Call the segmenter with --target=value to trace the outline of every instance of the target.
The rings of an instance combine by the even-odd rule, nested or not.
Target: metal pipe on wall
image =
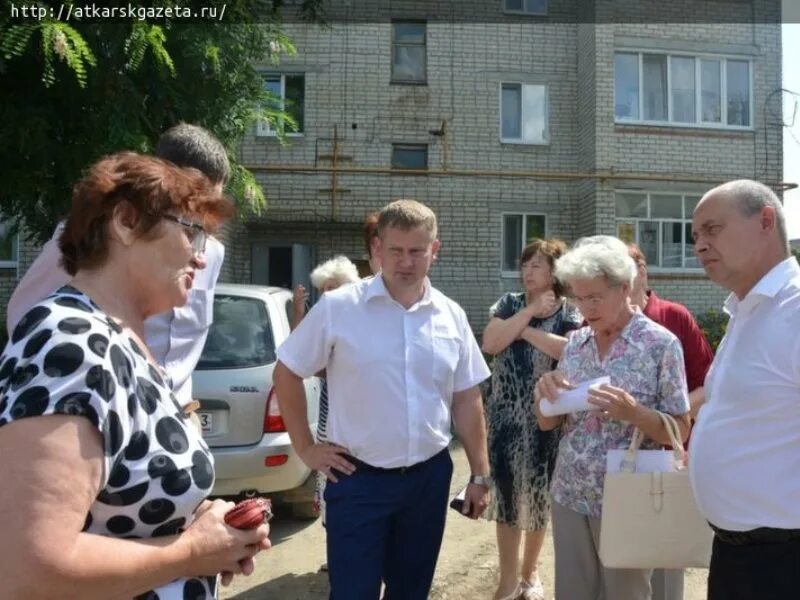
[[[717,185],[729,180],[707,177],[675,175],[644,174],[608,172],[569,172],[547,171],[517,171],[462,169],[428,169],[424,170],[396,169],[384,167],[339,167],[292,165],[243,165],[249,170],[255,172],[315,174],[320,173],[390,175],[477,177],[503,177],[548,180],[576,180],[585,179],[618,181],[622,180],[691,183]],[[787,191],[798,187],[797,183],[765,181],[763,183],[780,191]]]

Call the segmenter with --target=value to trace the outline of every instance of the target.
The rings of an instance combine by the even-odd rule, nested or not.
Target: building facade
[[[264,70],[267,82],[302,126],[283,146],[265,125],[250,133],[241,145],[240,160],[255,170],[271,203],[267,213],[240,225],[228,252],[227,279],[284,285],[301,280],[310,266],[341,252],[353,259],[364,259],[360,225],[366,214],[397,198],[416,198],[431,206],[439,216],[442,247],[432,273],[433,283],[464,306],[476,331],[487,323],[488,309],[503,291],[518,287],[517,257],[529,238],[545,235],[571,241],[583,235],[610,234],[638,242],[649,259],[652,285],[663,296],[683,302],[696,312],[719,307],[725,294],[706,278],[692,253],[691,213],[700,196],[717,182],[744,177],[777,183],[782,175],[782,131],[769,109],[780,111],[781,49],[779,1],[701,2],[495,0],[480,19],[466,14],[424,18],[401,2],[392,2],[393,12],[371,19],[336,20],[326,29],[294,24],[288,29],[299,54]],[[675,24],[691,13],[695,22]]]
[[[290,22],[286,30],[299,52],[277,65],[262,65],[266,85],[294,117],[299,129],[283,145],[266,123],[252,130],[241,143],[238,159],[254,171],[270,202],[265,214],[243,218],[228,229],[223,281],[284,285],[305,281],[312,266],[338,253],[364,261],[361,225],[366,215],[397,198],[415,198],[431,206],[439,217],[442,246],[430,278],[437,287],[464,306],[475,330],[480,331],[489,319],[489,308],[502,292],[519,287],[517,258],[529,238],[547,236],[571,242],[584,235],[609,234],[638,242],[649,259],[651,284],[661,296],[683,302],[696,313],[720,306],[725,294],[708,280],[692,255],[691,212],[700,196],[717,182],[746,177],[777,185],[782,175],[782,127],[772,115],[780,115],[781,61],[780,0],[678,0],[668,3],[638,0],[513,0],[373,3],[351,0],[326,28]],[[368,11],[374,4],[390,4],[392,9]]]

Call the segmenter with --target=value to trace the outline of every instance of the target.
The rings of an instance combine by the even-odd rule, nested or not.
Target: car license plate
[[[213,426],[213,414],[206,412],[198,412],[197,414],[201,424],[201,430],[203,435],[210,434],[212,430]]]

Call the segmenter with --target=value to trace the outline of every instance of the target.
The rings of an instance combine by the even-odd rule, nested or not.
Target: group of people
[[[683,571],[605,568],[598,555],[607,451],[627,448],[637,428],[646,438],[642,448],[663,448],[672,440],[658,412],[673,416],[681,441],[688,441],[691,475],[698,506],[716,533],[707,590],[710,600],[786,599],[796,595],[800,552],[800,481],[792,471],[800,441],[800,286],[800,268],[790,253],[782,204],[768,186],[742,179],[709,190],[695,208],[692,232],[696,254],[711,280],[731,292],[725,308],[732,318],[716,359],[692,314],[682,305],[662,299],[649,288],[646,258],[638,247],[604,235],[579,239],[571,248],[556,240],[534,240],[519,257],[523,292],[504,294],[492,307],[482,341],[483,351],[496,356],[490,372],[461,308],[433,287],[427,275],[440,247],[435,214],[419,202],[401,199],[381,209],[370,247],[381,268],[375,276],[326,292],[279,349],[274,380],[291,440],[305,464],[326,476],[327,544],[332,598],[403,598],[427,599],[441,543],[452,467],[447,450],[453,430],[463,443],[471,470],[462,511],[473,519],[483,515],[496,522],[500,577],[494,600],[541,599],[547,597],[536,568],[547,522],[552,521],[555,550],[555,597],[560,600],[682,599]],[[326,434],[315,436],[308,426],[301,378],[324,371],[327,383]],[[557,402],[561,391],[603,376],[610,382],[588,390],[590,409],[556,417],[543,415],[542,403]],[[479,385],[491,375],[488,395],[482,400]]]
[[[695,208],[692,231],[696,254],[711,280],[732,292],[724,307],[732,318],[716,358],[687,308],[660,298],[648,287],[647,261],[639,249],[610,236],[583,237],[570,248],[558,240],[534,240],[520,255],[521,292],[504,294],[493,306],[479,346],[462,307],[432,286],[428,273],[440,250],[437,218],[430,208],[412,199],[392,202],[368,218],[364,234],[372,275],[362,279],[344,256],[328,260],[310,274],[320,300],[306,312],[306,290],[295,289],[293,332],[279,348],[274,383],[286,427],[299,457],[320,475],[319,502],[323,508],[332,599],[413,600],[428,598],[444,531],[453,466],[448,449],[454,432],[463,445],[471,472],[464,489],[463,515],[495,520],[501,574],[494,600],[541,600],[547,596],[536,568],[547,524],[552,522],[555,551],[555,597],[560,600],[682,599],[683,572],[604,568],[598,554],[607,452],[628,446],[636,428],[645,435],[644,447],[659,448],[671,442],[657,411],[674,416],[683,440],[689,438],[690,470],[697,504],[715,532],[708,591],[710,600],[786,599],[800,590],[800,480],[795,473],[800,431],[800,268],[789,252],[785,219],[779,199],[763,184],[741,179],[709,190]],[[10,597],[215,598],[218,582],[253,571],[255,554],[270,546],[268,524],[243,532],[224,524],[231,502],[206,500],[214,484],[213,458],[192,419],[191,376],[211,321],[211,303],[224,249],[213,235],[234,211],[222,191],[228,172],[227,154],[216,139],[200,127],[181,125],[163,134],[154,157],[125,151],[100,159],[74,188],[71,211],[20,284],[7,308],[10,340],[0,359],[0,478],[14,484],[0,486],[0,577]],[[587,392],[592,409],[555,417],[541,408],[567,389],[602,376],[610,381]],[[309,429],[303,377],[324,376],[318,431]],[[491,370],[481,351],[495,356]],[[480,387],[491,376],[486,398]]]
[[[495,599],[544,598],[544,590],[535,569],[551,510],[551,497],[556,501],[553,517],[556,551],[573,561],[557,571],[556,585],[564,598],[584,598],[578,590],[597,590],[602,568],[596,554],[607,449],[624,447],[630,440],[631,423],[643,429],[652,441],[668,441],[656,418],[642,427],[636,410],[619,411],[619,399],[631,403],[625,392],[635,393],[635,403],[678,415],[684,429],[688,428],[687,410],[683,403],[684,377],[691,397],[697,398],[713,356],[710,347],[690,312],[684,306],[658,297],[648,286],[646,259],[638,247],[604,235],[581,239],[570,251],[558,240],[536,240],[523,250],[519,263],[524,292],[504,294],[491,309],[490,320],[483,333],[483,351],[496,356],[486,408],[490,458],[496,489],[488,517],[496,521],[500,579]],[[581,412],[569,418],[548,419],[532,410],[531,402],[537,382],[586,381],[608,374],[614,383],[589,402],[601,405],[605,412]],[[678,600],[683,597],[683,571],[658,572],[652,574],[652,598]],[[625,597],[611,583],[622,574],[615,571],[605,575],[607,598]],[[521,565],[518,552],[523,531],[526,535]],[[550,398],[555,399],[559,393],[550,385]],[[643,590],[648,577],[639,574]],[[571,301],[565,299],[565,289],[570,289]],[[562,375],[555,380],[557,363]],[[610,422],[604,413],[612,409]]]

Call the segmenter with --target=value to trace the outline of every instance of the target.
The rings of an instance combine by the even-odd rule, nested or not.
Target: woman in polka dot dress
[[[0,554],[0,579],[4,591],[14,598],[95,598],[204,599],[217,597],[217,573],[223,573],[223,583],[235,574],[253,572],[253,554],[269,546],[267,525],[243,532],[225,525],[223,518],[232,503],[205,500],[214,483],[213,459],[205,443],[183,414],[167,381],[142,342],[144,318],[185,303],[196,271],[206,266],[203,254],[207,228],[216,228],[233,208],[198,171],[180,168],[159,159],[124,152],[98,161],[74,190],[72,210],[60,241],[65,268],[75,279],[48,298],[30,308],[14,330],[0,360],[0,526],[4,538]]]

